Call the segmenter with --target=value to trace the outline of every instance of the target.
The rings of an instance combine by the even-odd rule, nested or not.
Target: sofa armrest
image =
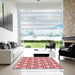
[[[11,64],[11,63],[13,60],[13,55],[11,50],[0,50],[0,64]]]

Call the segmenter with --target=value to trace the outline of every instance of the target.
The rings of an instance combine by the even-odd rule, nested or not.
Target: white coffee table
[[[34,57],[49,57],[49,52],[44,50],[41,50],[37,49],[37,51],[34,51]]]

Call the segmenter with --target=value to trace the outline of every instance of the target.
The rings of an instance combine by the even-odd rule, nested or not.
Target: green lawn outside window
[[[44,42],[42,41],[43,42],[39,41],[40,42],[34,41],[35,42],[31,41],[33,42],[30,41],[29,43],[29,39],[28,41],[25,41],[20,44],[24,45],[25,48],[45,48],[45,45],[50,43],[47,42],[45,40]],[[56,44],[56,48],[61,48],[59,47],[63,46],[63,41],[55,41]]]

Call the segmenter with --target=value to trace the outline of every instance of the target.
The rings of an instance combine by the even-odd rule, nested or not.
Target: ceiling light
[[[36,0],[39,2],[41,0]]]

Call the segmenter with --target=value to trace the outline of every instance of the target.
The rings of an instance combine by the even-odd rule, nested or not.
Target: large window
[[[19,10],[19,20],[21,27],[21,40],[24,41],[25,45],[25,47],[40,48],[45,48],[46,41],[51,40],[56,40],[61,40],[62,36],[62,29],[63,31],[62,22],[62,10]],[[59,47],[59,45],[58,41],[57,42],[56,48],[57,47]],[[62,47],[62,43],[61,41],[61,45]]]
[[[43,40],[48,38],[45,37],[49,36],[47,37],[55,37],[62,36],[62,10],[22,10],[18,11],[20,12],[20,19],[21,29],[21,33],[23,37],[22,39],[25,40],[29,40],[27,39],[31,40],[34,39],[29,37],[34,37],[35,36],[37,41],[37,39]],[[40,38],[43,37],[43,39]]]

